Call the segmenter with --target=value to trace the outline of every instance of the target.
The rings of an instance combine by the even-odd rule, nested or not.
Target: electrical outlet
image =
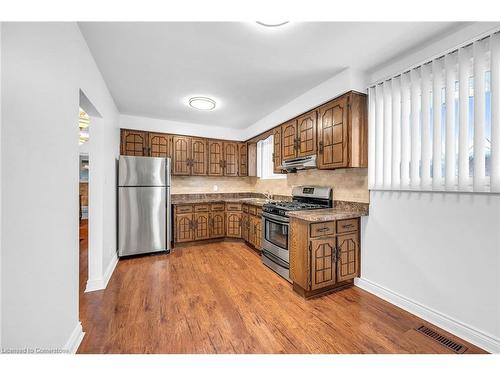
[[[218,191],[218,185],[213,185],[213,191]]]

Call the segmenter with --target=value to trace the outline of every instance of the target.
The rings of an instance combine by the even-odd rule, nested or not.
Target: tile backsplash
[[[347,169],[325,170],[312,169],[289,174],[283,179],[264,180],[254,177],[230,177],[172,176],[171,194],[218,193],[257,192],[260,193],[268,192],[272,194],[287,195],[291,195],[293,186],[302,185],[312,185],[331,186],[333,189],[333,196],[335,200],[369,203],[369,194],[367,180],[367,168],[351,168]]]

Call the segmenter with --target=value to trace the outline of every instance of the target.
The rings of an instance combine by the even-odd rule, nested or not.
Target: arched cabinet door
[[[183,136],[172,136],[172,174],[177,175],[190,175],[191,167],[191,138]]]
[[[156,157],[161,157],[163,158],[170,157],[170,149],[169,151],[170,138],[167,134],[157,133],[149,133],[148,141],[149,149],[149,156]]]
[[[241,238],[241,212],[227,212],[226,215],[226,236],[228,237],[232,237]]]
[[[311,247],[311,289],[313,290],[334,285],[336,282],[336,267],[335,263],[336,257],[335,251],[336,249],[335,245],[336,245],[335,237],[328,237],[324,238],[316,239],[310,241]]]
[[[194,239],[193,220],[193,214],[189,213],[187,214],[176,214],[175,219],[175,242],[177,243],[193,241]]]
[[[221,212],[214,212],[210,213],[210,238],[220,238],[225,236],[225,215],[224,211],[219,211]]]
[[[241,176],[248,176],[248,150],[247,143],[240,143],[239,146],[239,166],[238,175]]]
[[[339,235],[337,238],[338,255],[337,266],[337,281],[341,281],[353,279],[354,277],[358,276],[359,260],[359,232],[354,232],[352,233]]]
[[[238,176],[238,144],[234,142],[224,142],[224,176]]]
[[[208,176],[221,176],[224,174],[223,163],[224,165],[223,141],[216,141],[208,140]]]
[[[282,160],[294,159],[297,155],[297,123],[296,118],[286,123],[281,126],[282,138]]]
[[[191,170],[191,175],[206,176],[207,174],[207,164],[208,158],[207,147],[207,143],[205,139],[197,138],[192,138],[192,147]]]
[[[148,132],[140,131],[123,129],[121,132],[121,154],[129,156],[148,156]]]
[[[346,167],[349,165],[348,154],[348,135],[347,96],[343,96],[326,104],[319,109],[318,132],[318,168],[329,168]]]
[[[209,214],[208,212],[205,212],[201,213],[195,213],[194,216],[194,223],[193,227],[194,231],[194,239],[197,240],[202,240],[210,238],[210,233],[209,228],[210,230],[209,219]]]
[[[282,173],[281,164],[282,166],[282,156],[281,152],[282,146],[282,136],[281,127],[276,127],[273,131],[273,169],[274,173]]]
[[[307,113],[301,116],[297,120],[297,156],[302,157],[316,154],[316,147],[317,141],[316,137],[317,123],[317,111],[315,110]]]

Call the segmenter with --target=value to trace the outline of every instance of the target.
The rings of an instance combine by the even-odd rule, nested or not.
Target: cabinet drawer
[[[246,213],[248,213],[249,206],[245,204],[243,204],[242,207],[242,211]]]
[[[226,210],[229,211],[241,211],[242,207],[242,204],[240,203],[227,203],[226,206]]]
[[[316,237],[335,234],[335,222],[333,221],[329,221],[331,222],[326,222],[314,223],[310,225],[310,232],[311,232],[310,236],[312,237]]]
[[[223,203],[212,203],[210,206],[210,210],[213,211],[224,211],[225,207],[225,204]]]
[[[257,214],[257,207],[255,206],[249,206],[248,211],[250,214],[255,215]]]
[[[181,213],[192,213],[193,211],[193,206],[191,205],[177,205],[175,209],[175,212],[180,214]]]
[[[342,233],[356,231],[359,229],[359,220],[360,219],[356,218],[355,219],[339,220],[337,222],[337,233]]]
[[[209,210],[209,204],[195,204],[194,207],[194,212],[208,212]]]

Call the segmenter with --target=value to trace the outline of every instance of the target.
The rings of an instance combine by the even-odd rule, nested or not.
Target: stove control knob
[[[279,215],[284,216],[285,216],[285,211],[283,210],[279,210]]]

